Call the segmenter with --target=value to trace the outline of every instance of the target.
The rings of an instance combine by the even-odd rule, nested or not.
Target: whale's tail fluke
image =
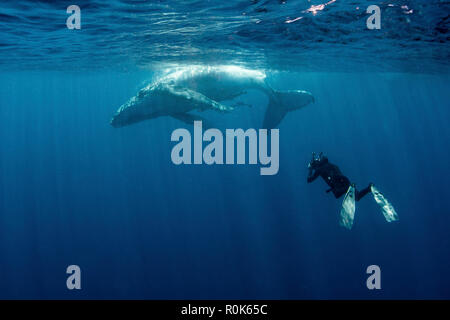
[[[269,97],[269,103],[265,115],[264,120],[263,127],[267,129],[271,129],[277,127],[280,123],[284,117],[289,111],[293,111],[301,108],[309,104],[315,102],[314,97],[311,93],[302,90],[282,91],[273,90],[272,94]]]

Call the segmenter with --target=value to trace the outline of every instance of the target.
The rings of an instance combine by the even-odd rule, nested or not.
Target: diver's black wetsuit
[[[326,157],[324,157],[319,161],[314,162],[309,168],[309,172],[307,180],[308,184],[309,183],[315,180],[319,176],[323,178],[324,180],[331,188],[326,191],[328,192],[332,191],[335,197],[338,198],[346,193],[351,183],[347,177],[343,175],[337,166],[330,163]],[[369,183],[369,186],[363,190],[359,191],[355,189],[355,200],[358,201],[371,191],[371,186]]]

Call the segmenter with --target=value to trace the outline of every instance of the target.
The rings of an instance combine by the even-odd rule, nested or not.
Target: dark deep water
[[[366,0],[349,5],[333,1],[314,15],[303,11],[320,1],[229,1],[227,6],[210,1],[160,1],[143,4],[139,1],[78,2],[87,21],[81,30],[65,30],[66,3],[21,1],[1,3],[0,19],[0,298],[108,298],[343,299],[347,298],[390,299],[450,299],[450,211],[448,180],[450,176],[450,93],[447,1],[402,1],[380,2],[381,11],[386,13],[385,25],[376,36],[364,29]],[[268,81],[276,90],[301,89],[313,92],[317,103],[287,115],[280,127],[280,170],[276,176],[260,176],[259,165],[174,166],[170,160],[172,130],[187,125],[166,116],[117,130],[108,123],[117,108],[167,65],[199,63],[235,64],[268,71]],[[359,188],[373,181],[395,206],[401,221],[387,224],[370,195],[358,202],[354,227],[350,232],[337,224],[341,201],[333,198],[323,181],[306,184],[307,166],[312,151],[324,151]],[[267,102],[265,97],[252,91],[243,98],[255,106],[240,108],[227,115],[206,112],[219,128],[259,128]],[[66,268],[73,263],[82,269],[82,291],[71,291],[66,289]],[[366,287],[366,267],[373,264],[381,266],[381,290],[369,291]],[[350,8],[362,7],[354,21]],[[393,23],[406,21],[406,15],[410,21],[407,27]],[[286,24],[301,14],[304,18]],[[216,29],[211,21],[222,21]],[[49,23],[54,12],[57,22]]]

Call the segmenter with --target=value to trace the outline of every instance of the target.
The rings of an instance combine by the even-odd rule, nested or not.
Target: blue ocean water
[[[449,5],[447,1],[380,1],[382,29],[369,31],[366,27],[368,1],[77,1],[82,13],[81,30],[66,29],[68,1],[2,1],[0,16],[0,298],[240,299],[450,299],[450,206],[447,193],[450,161]],[[266,71],[268,84],[279,90],[300,89],[313,92],[317,103],[288,114],[280,126],[280,170],[276,176],[261,176],[257,165],[173,165],[170,156],[174,143],[169,140],[173,129],[187,126],[177,120],[163,117],[123,128],[113,128],[108,121],[120,105],[169,67],[194,64],[226,64]],[[401,221],[387,224],[376,203],[369,196],[358,202],[354,227],[350,232],[337,224],[341,201],[324,192],[328,188],[321,180],[307,185],[307,164],[313,151],[323,151],[360,188],[373,181],[395,206]],[[243,99],[254,106],[240,108],[227,115],[206,113],[220,128],[260,128],[267,100],[262,94],[248,93]],[[82,271],[82,290],[66,289],[67,265],[79,265]],[[374,264],[381,267],[381,290],[366,289],[366,267]]]

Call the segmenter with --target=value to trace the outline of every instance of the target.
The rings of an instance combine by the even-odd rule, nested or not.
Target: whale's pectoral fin
[[[174,86],[167,86],[166,89],[172,94],[185,99],[189,101],[194,104],[195,108],[200,111],[208,110],[210,109],[221,112],[228,112],[233,111],[232,107],[224,105],[198,92],[187,88]]]
[[[191,114],[187,113],[176,113],[178,114],[173,114],[171,115],[172,117],[181,121],[185,123],[190,125],[194,125],[194,121],[202,121],[203,128],[207,128],[205,129],[211,128],[213,127],[211,123],[206,119],[198,115]]]
[[[315,101],[312,94],[306,91],[299,90],[285,91],[279,91],[273,90],[272,96],[269,96],[269,103],[265,114],[263,126],[264,128],[269,129],[277,127],[280,123],[284,117],[289,111],[293,111],[301,108]]]
[[[234,110],[234,108],[230,106],[225,105],[213,100],[208,98],[210,101],[211,106],[209,107],[213,110],[221,112],[230,112]]]

